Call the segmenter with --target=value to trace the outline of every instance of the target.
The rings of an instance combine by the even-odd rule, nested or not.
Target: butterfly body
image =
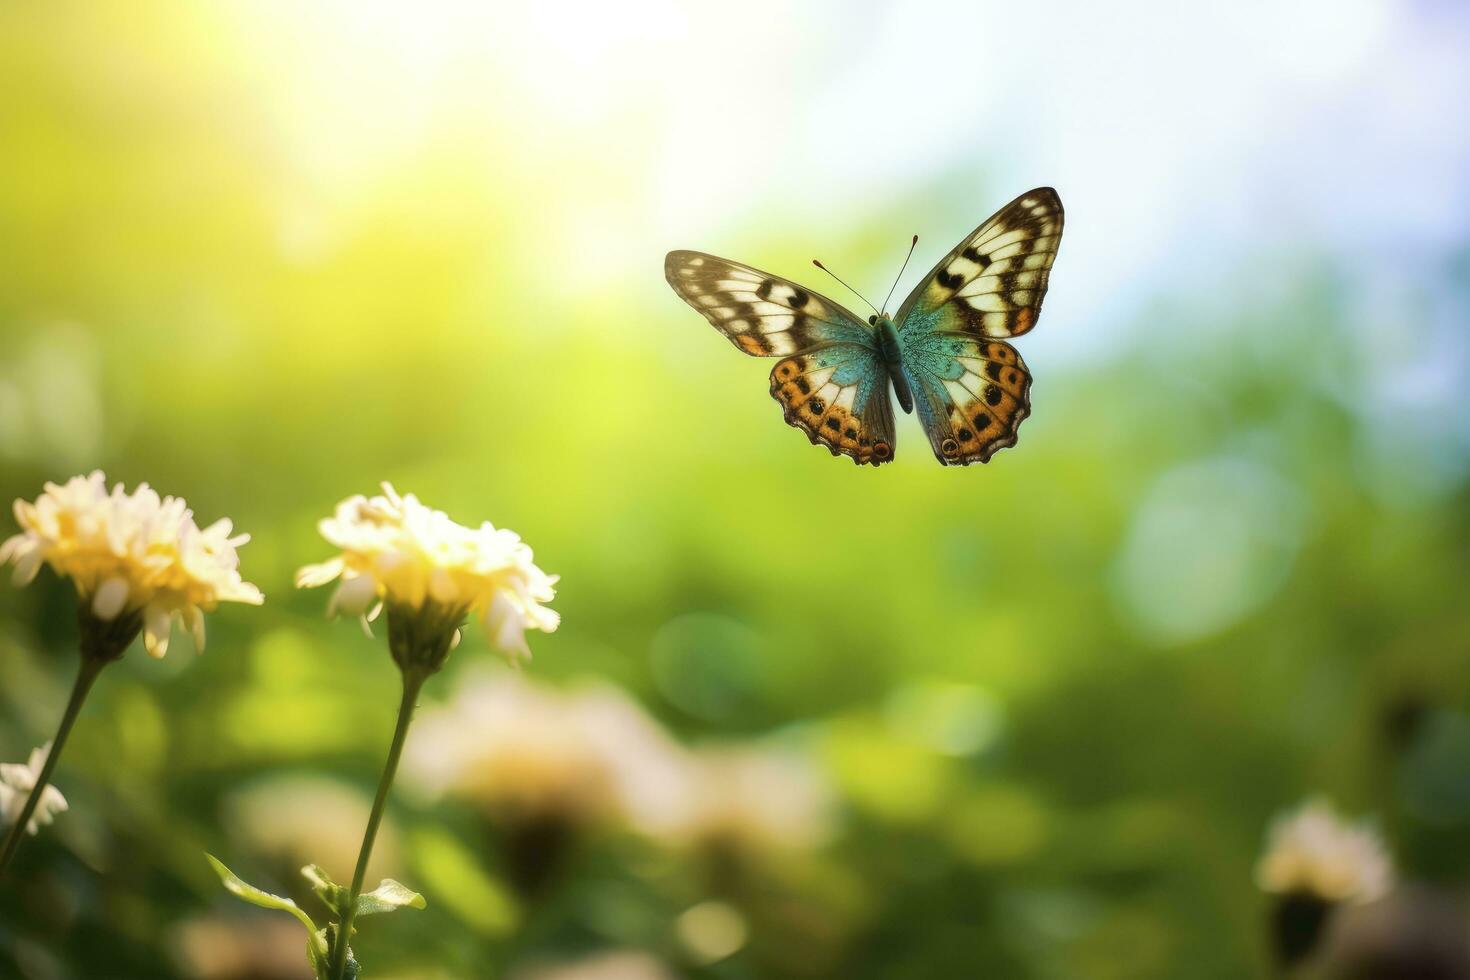
[[[903,367],[903,347],[900,340],[897,327],[891,318],[885,313],[874,318],[874,325],[880,352],[894,390],[895,396],[905,414],[911,414],[913,410],[912,394]]]
[[[666,256],[665,275],[675,292],[747,355],[782,357],[771,373],[771,394],[782,406],[787,422],[832,451],[875,466],[892,460],[895,442],[889,387],[906,413],[916,411],[938,461],[945,466],[988,461],[996,451],[1014,444],[1018,426],[1029,413],[1030,376],[1017,351],[1005,341],[1034,327],[1063,228],[1062,202],[1051,188],[1038,188],[1021,195],[982,224],[935,266],[891,317],[882,312],[863,321],[833,301],[782,278],[700,252],[676,251]]]

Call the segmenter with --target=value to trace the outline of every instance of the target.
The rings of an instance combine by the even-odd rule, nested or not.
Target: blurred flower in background
[[[492,830],[504,835],[503,853],[512,882],[525,893],[538,893],[561,870],[564,860],[588,833],[650,826],[675,805],[682,788],[684,758],[664,730],[624,693],[603,683],[561,690],[506,670],[469,673],[447,706],[425,710],[407,746],[405,780],[431,796],[450,796],[482,809]]]
[[[447,705],[424,711],[408,744],[406,778],[433,795],[448,795],[475,803],[497,818],[522,819],[549,817],[581,826],[646,826],[673,805],[681,788],[683,757],[665,731],[622,691],[601,682],[563,690],[507,670],[468,673]]]
[[[650,954],[632,950],[615,950],[594,954],[579,960],[551,965],[539,965],[516,971],[512,976],[514,980],[676,980],[675,974]]]
[[[371,799],[341,780],[308,772],[265,776],[233,791],[222,801],[221,816],[223,825],[239,845],[239,851],[269,863],[273,882],[300,885],[300,867],[316,863],[338,881],[350,879],[357,856],[359,841],[342,829],[364,826],[370,813]],[[391,816],[384,818],[368,868],[369,879],[376,880],[402,866],[400,836]]]
[[[776,856],[817,848],[832,835],[834,799],[823,775],[808,758],[794,750],[762,746],[758,743],[698,747],[688,758],[677,806],[665,816],[661,829],[674,844],[750,857]]]
[[[1326,800],[1314,799],[1275,820],[1270,830],[1267,847],[1257,867],[1257,882],[1263,890],[1275,894],[1306,893],[1328,903],[1365,903],[1385,896],[1393,883],[1393,864],[1377,831],[1368,826],[1351,824],[1342,819]]]
[[[1318,946],[1335,908],[1345,904],[1365,904],[1385,897],[1394,883],[1393,865],[1377,832],[1366,825],[1352,825],[1343,820],[1324,799],[1314,799],[1273,821],[1265,851],[1256,868],[1258,886],[1275,897],[1273,925],[1276,953],[1282,962],[1293,965],[1311,954]]]
[[[687,749],[628,695],[602,681],[556,686],[504,669],[467,672],[448,704],[424,712],[407,747],[405,779],[428,799],[448,798],[480,811],[495,865],[522,900],[550,915],[547,899],[558,885],[617,854],[672,906],[666,913],[685,960],[703,967],[736,954],[775,918],[790,919],[802,905],[788,879],[801,879],[813,854],[833,835],[836,799],[819,769],[795,747],[751,740]],[[778,914],[766,907],[775,895],[788,895]]]
[[[312,980],[311,970],[303,963],[301,930],[298,924],[282,917],[262,915],[234,916],[191,916],[174,923],[167,937],[170,957],[181,974],[194,980]]]

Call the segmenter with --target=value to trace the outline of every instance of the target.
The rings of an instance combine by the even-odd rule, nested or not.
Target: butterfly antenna
[[[839,277],[834,274],[818,260],[813,258],[813,264],[833,278],[874,310],[875,314],[880,314],[880,311],[869,301]]]
[[[895,289],[903,274],[916,246],[918,239],[917,234],[914,234],[909,252],[905,259],[890,291],[884,302],[885,310],[889,300],[892,296]]]

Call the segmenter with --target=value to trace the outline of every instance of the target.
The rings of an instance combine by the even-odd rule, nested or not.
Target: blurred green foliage
[[[188,976],[182,930],[208,922],[258,930],[264,921],[220,890],[203,852],[312,909],[296,869],[257,853],[230,817],[232,793],[279,774],[324,778],[369,797],[393,723],[397,677],[381,642],[321,617],[326,595],[291,588],[293,569],[329,553],[313,526],[340,499],[390,480],[468,524],[486,519],[518,530],[560,583],[561,630],[533,640],[532,676],[557,684],[590,674],[616,682],[688,744],[776,737],[811,753],[839,800],[836,836],[795,860],[722,866],[617,834],[589,836],[548,892],[526,898],[510,887],[505,833],[468,804],[394,796],[390,872],[426,894],[427,911],[369,920],[357,945],[373,976],[478,976],[608,948],[646,949],[688,977],[1242,977],[1264,972],[1263,904],[1251,871],[1270,814],[1316,791],[1380,816],[1407,875],[1456,884],[1470,871],[1470,674],[1470,524],[1462,445],[1426,447],[1448,476],[1430,482],[1363,452],[1373,410],[1354,401],[1377,367],[1335,295],[1348,271],[1304,252],[1292,285],[1251,309],[1217,309],[1162,290],[1146,329],[1121,330],[1098,356],[1055,365],[1032,355],[1034,411],[1017,446],[983,469],[942,470],[904,419],[897,463],[873,472],[831,459],[780,423],[761,365],[737,356],[662,285],[659,253],[644,255],[645,275],[588,292],[562,290],[571,259],[540,205],[568,166],[518,154],[515,143],[452,134],[379,168],[349,195],[283,158],[266,104],[280,93],[199,8],[0,8],[0,264],[0,498],[35,497],[44,481],[92,469],[187,497],[202,523],[227,515],[255,539],[242,550],[244,574],[268,594],[263,609],[226,608],[209,617],[209,653],[196,659],[183,639],[162,663],[134,651],[99,682],[58,773],[72,811],[25,848],[0,890],[0,973],[37,977]],[[17,760],[52,731],[75,663],[70,588],[46,572],[31,589],[0,591],[0,756]],[[709,965],[679,937],[680,914],[711,897],[736,907],[750,934],[738,951]],[[781,214],[753,213],[728,250],[785,272],[805,261],[780,243]],[[920,174],[907,221],[953,209],[953,180]],[[848,253],[887,263],[893,214],[872,214]],[[486,656],[473,629],[426,700],[447,701],[463,666]],[[355,848],[362,826],[351,806],[321,834]],[[1465,298],[1464,267],[1431,285]],[[964,207],[1010,195],[971,183]],[[1065,242],[1052,289],[1067,288]]]

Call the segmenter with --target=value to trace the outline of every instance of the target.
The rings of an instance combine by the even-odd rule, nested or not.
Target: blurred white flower
[[[549,966],[540,966],[518,971],[513,975],[514,980],[674,980],[675,975],[657,959],[647,953],[631,950],[618,950],[595,954],[577,961]]]
[[[0,544],[0,564],[14,562],[16,584],[31,582],[43,562],[73,582],[88,614],[106,624],[134,614],[140,616],[147,652],[156,658],[166,655],[175,615],[190,629],[200,650],[205,642],[203,613],[213,611],[222,600],[259,605],[264,600],[258,588],[240,578],[237,550],[250,536],[233,534],[230,520],[222,520],[200,530],[182,498],[161,497],[145,483],[128,495],[119,482],[108,494],[103,473],[96,470],[86,477],[76,476],[63,485],[47,483],[43,494],[33,503],[17,499],[13,511],[23,531]]]
[[[318,528],[325,539],[343,551],[338,557],[300,569],[295,580],[298,587],[314,587],[341,579],[329,603],[329,616],[339,611],[371,620],[382,606],[412,614],[438,616],[455,621],[470,611],[481,617],[492,645],[513,661],[530,656],[524,633],[530,629],[552,632],[558,625],[558,614],[542,605],[553,599],[556,580],[534,564],[532,550],[513,532],[484,523],[476,530],[456,523],[441,511],[428,508],[412,494],[401,496],[385,482],[382,495],[369,498],[359,495],[340,502],[333,517],[322,520]]]
[[[167,941],[162,944],[182,974],[197,980],[239,980],[244,977],[285,979],[303,976],[301,925],[287,917],[241,915],[208,915],[184,919],[173,924],[167,931]]]
[[[1315,799],[1276,819],[1271,827],[1266,851],[1256,867],[1257,884],[1267,892],[1282,894],[1307,894],[1329,903],[1366,903],[1384,896],[1392,888],[1394,874],[1391,861],[1377,832],[1365,825],[1351,825],[1339,817],[1325,800]]]
[[[0,764],[0,827],[8,827],[17,819],[36,783],[49,754],[52,744],[48,743],[31,751],[27,764]],[[68,802],[54,786],[49,785],[43,790],[27,826],[27,831],[32,835],[37,834],[40,826],[51,824],[56,814],[68,810]]]
[[[723,845],[759,852],[803,850],[818,846],[830,836],[832,828],[832,792],[812,762],[795,751],[762,747],[724,746],[698,749],[688,760],[680,803],[662,816],[661,831],[676,842],[689,845]]]
[[[362,826],[368,821],[372,801],[355,787],[332,778],[304,773],[290,773],[264,777],[228,794],[221,803],[222,822],[244,851],[277,861],[277,867],[294,872],[305,864],[317,864],[338,881],[350,881],[361,841],[341,832],[342,827]],[[384,816],[368,866],[368,880],[379,880],[401,866],[401,842],[392,814]]]
[[[477,802],[498,815],[522,818],[551,817],[579,825],[630,823],[639,826],[651,823],[674,806],[681,791],[685,768],[681,750],[655,721],[620,691],[603,685],[563,691],[503,670],[468,675],[448,706],[423,712],[408,743],[405,777],[430,794],[448,794]]]

